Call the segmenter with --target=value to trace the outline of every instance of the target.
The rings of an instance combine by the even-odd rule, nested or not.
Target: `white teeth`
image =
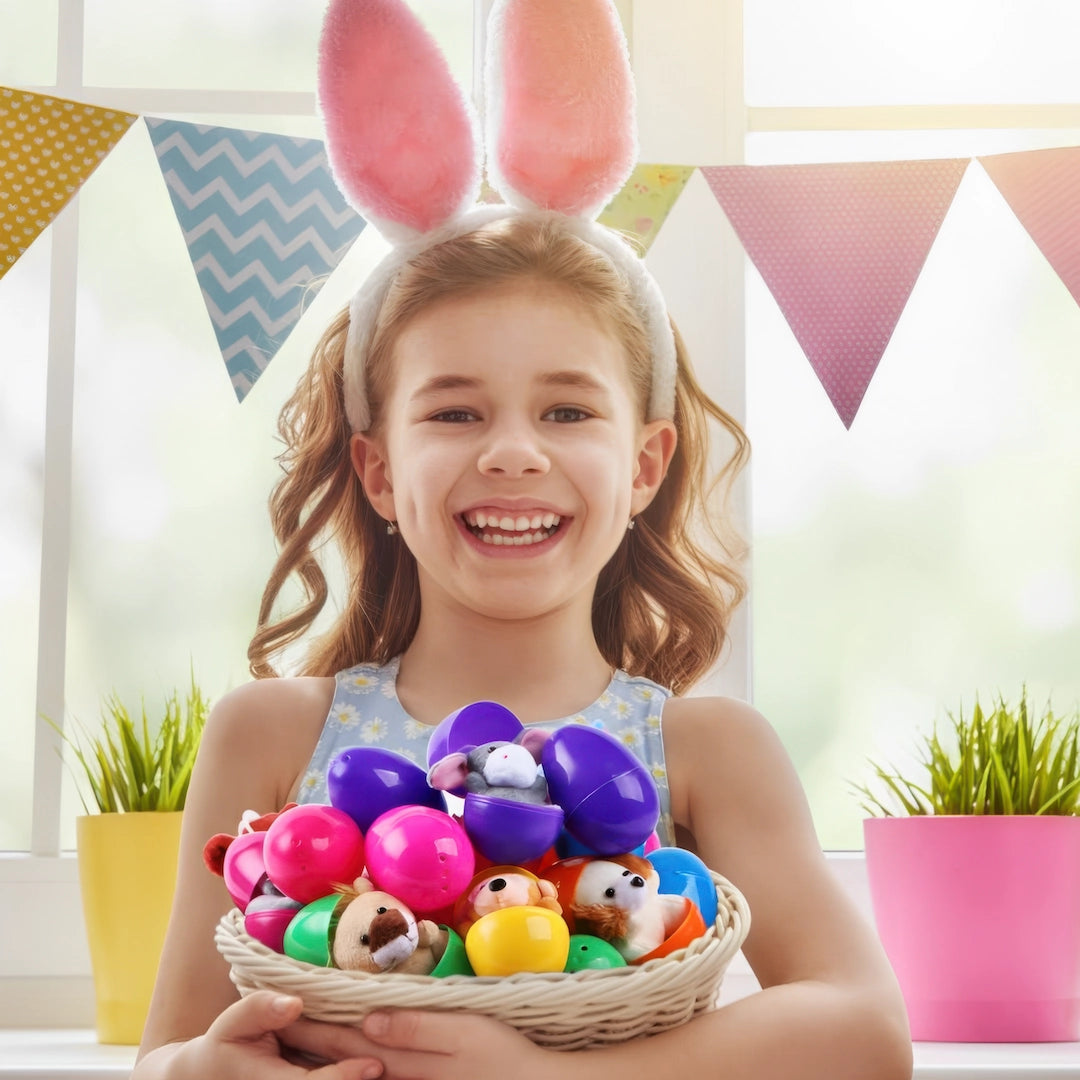
[[[482,540],[487,543],[506,544],[534,543],[548,538],[551,530],[559,525],[561,521],[560,516],[552,512],[536,512],[531,517],[524,515],[513,517],[508,516],[497,517],[492,513],[481,511],[469,511],[463,514],[464,521],[470,528],[478,530],[482,533],[487,528],[499,529],[503,532],[512,532],[519,535],[510,537],[482,535]]]
[[[515,520],[507,515],[499,520],[498,527],[507,531],[512,531],[515,527]]]
[[[542,527],[549,528],[558,520],[557,516],[549,512],[542,515],[541,522]]]

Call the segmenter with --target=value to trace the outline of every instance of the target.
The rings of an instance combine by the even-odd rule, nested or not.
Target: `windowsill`
[[[128,1080],[136,1052],[134,1047],[99,1045],[90,1030],[0,1030],[0,1079],[5,1080]],[[1060,1080],[1080,1078],[1080,1043],[1000,1044],[970,1044],[916,1043],[914,1049],[914,1080]]]

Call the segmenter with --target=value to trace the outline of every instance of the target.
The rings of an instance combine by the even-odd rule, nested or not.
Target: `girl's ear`
[[[350,457],[353,468],[360,480],[367,498],[377,513],[388,521],[396,521],[393,490],[386,453],[380,441],[364,433],[354,433],[350,438]]]
[[[645,423],[639,437],[639,447],[631,499],[631,510],[633,515],[640,513],[650,504],[665,477],[677,444],[677,433],[672,420],[659,419]]]

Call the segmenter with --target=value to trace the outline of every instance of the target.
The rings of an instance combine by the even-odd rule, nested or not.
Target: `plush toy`
[[[464,786],[471,793],[500,797],[514,801],[541,804],[549,802],[547,784],[539,765],[542,748],[550,733],[536,729],[525,729],[513,742],[497,741],[485,742],[464,753],[451,753],[434,763],[428,773],[428,782],[432,787],[447,791]]]
[[[602,858],[583,858],[568,897],[560,888],[560,897],[572,921],[574,932],[594,935],[611,943],[628,962],[652,952],[664,942],[684,913],[683,898],[659,894],[659,874],[649,861],[636,855],[628,854]]]
[[[561,916],[562,908],[557,899],[557,890],[554,884],[535,875],[521,867],[503,865],[489,868],[476,875],[457,902],[454,911],[455,929],[464,938],[472,924],[485,915],[500,909],[516,906],[529,906],[546,908]]]
[[[434,969],[446,950],[448,933],[432,921],[416,919],[411,909],[386,892],[379,891],[368,878],[356,878],[352,886],[340,889],[344,898],[333,934],[331,953],[333,962],[338,968],[376,973],[390,972],[426,975]]]

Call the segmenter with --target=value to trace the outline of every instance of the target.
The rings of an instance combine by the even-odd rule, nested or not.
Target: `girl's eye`
[[[464,423],[474,419],[474,415],[469,411],[462,409],[447,409],[439,412],[430,417],[431,420],[444,423]]]
[[[587,419],[591,415],[581,408],[570,406],[560,406],[550,410],[544,418],[549,418],[559,423],[572,423]]]

